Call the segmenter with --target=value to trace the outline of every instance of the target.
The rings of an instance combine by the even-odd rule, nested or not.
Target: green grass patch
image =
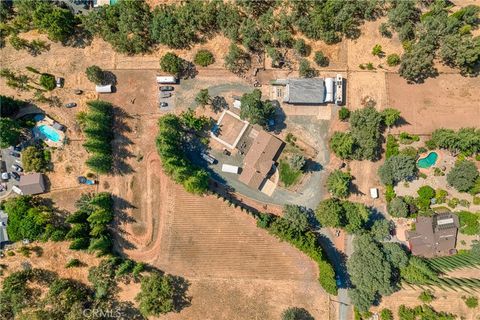
[[[480,215],[470,212],[466,211],[462,211],[458,213],[458,215],[460,223],[460,230],[459,228],[460,233],[468,235],[476,235],[480,233]]]
[[[280,181],[287,187],[291,186],[298,182],[302,174],[302,170],[296,170],[291,167],[286,160],[281,160],[279,165],[279,169]]]

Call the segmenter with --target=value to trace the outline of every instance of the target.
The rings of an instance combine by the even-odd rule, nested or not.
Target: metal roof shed
[[[112,85],[110,84],[106,85],[96,85],[96,92],[99,93],[111,93],[112,91]]]

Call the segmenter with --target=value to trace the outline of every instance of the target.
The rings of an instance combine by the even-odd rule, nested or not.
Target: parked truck
[[[222,171],[225,172],[237,174],[239,173],[239,169],[241,169],[237,166],[226,164],[222,164]]]

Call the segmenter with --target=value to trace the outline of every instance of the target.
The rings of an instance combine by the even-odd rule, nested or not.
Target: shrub
[[[101,85],[104,84],[105,79],[105,75],[103,70],[99,67],[95,65],[93,65],[86,68],[85,73],[88,79],[88,80],[97,85]]]
[[[476,205],[480,205],[480,197],[476,196],[474,196],[473,199],[473,204]]]
[[[42,146],[36,145],[32,146],[29,146],[22,151],[22,162],[25,172],[43,172],[47,171],[50,163],[50,157],[46,154],[50,154],[48,150],[44,150]]]
[[[449,193],[445,190],[441,189],[436,189],[435,191],[435,195],[436,203],[439,204],[444,203],[448,194]]]
[[[393,312],[389,309],[384,308],[384,309],[381,310],[380,317],[381,320],[393,320]]]
[[[372,55],[377,56],[381,56],[383,53],[382,46],[380,44],[376,44],[372,49]]]
[[[405,132],[401,132],[403,133],[400,133],[399,138],[401,144],[410,144],[414,142],[419,141],[419,139],[420,139],[418,135],[410,134]]]
[[[387,56],[387,64],[392,67],[395,66],[399,65],[401,61],[400,58],[401,57],[397,54],[395,53]]]
[[[345,121],[349,119],[350,115],[350,111],[349,109],[345,107],[341,107],[338,112],[339,119],[342,121]]]
[[[305,165],[306,161],[304,156],[300,154],[294,154],[288,159],[289,163],[290,166],[295,170],[302,170],[302,169]]]
[[[365,66],[367,70],[375,70],[375,68],[372,62],[368,62]]]
[[[312,68],[311,67],[309,61],[305,59],[303,59],[300,61],[299,68],[299,75],[302,77],[307,78],[311,78],[316,76],[316,70]]]
[[[479,173],[474,163],[470,161],[463,161],[456,164],[447,175],[447,182],[457,190],[461,192],[466,192],[473,188],[476,180],[479,175]]]
[[[251,58],[249,54],[245,52],[236,45],[232,43],[229,48],[228,54],[224,57],[225,65],[226,69],[234,73],[242,73],[249,69],[251,64]]]
[[[409,212],[409,210],[408,206],[405,202],[402,197],[398,197],[394,198],[389,202],[387,207],[388,211],[389,214],[394,217],[404,218],[408,216]]]
[[[459,229],[460,233],[468,235],[475,235],[480,234],[480,215],[466,211],[462,211],[458,213],[457,214],[459,218],[460,225]]]
[[[311,51],[311,47],[310,46],[306,44],[304,40],[300,38],[301,39],[297,39],[294,45],[294,48],[297,53],[298,54],[303,57],[305,57],[309,56]]]
[[[421,186],[417,192],[417,193],[421,198],[426,199],[432,199],[435,195],[435,191],[432,187],[428,186]]]
[[[295,169],[291,167],[288,161],[282,160],[281,159],[279,166],[279,178],[282,183],[287,187],[288,187],[295,184],[299,179],[302,173],[299,169]]]
[[[83,264],[82,263],[79,259],[73,258],[74,259],[70,259],[65,266],[67,268],[79,267]]]
[[[385,193],[386,201],[389,202],[395,198],[396,197],[396,193],[395,193],[393,185],[388,185],[387,184]]]
[[[447,204],[448,206],[453,209],[456,208],[459,202],[459,199],[457,198],[453,198],[449,200],[448,199]]]
[[[474,309],[478,307],[478,298],[474,297],[475,296],[472,296],[468,297],[463,297],[463,299],[465,303],[468,308]]]
[[[379,27],[379,31],[382,37],[391,38],[392,36],[392,32],[391,32],[387,23],[382,23]]]
[[[167,52],[160,60],[160,66],[162,70],[163,71],[169,73],[173,75],[178,76],[182,70],[183,66],[183,62],[181,58],[180,58],[175,54],[171,52]]]
[[[316,51],[314,56],[314,60],[316,64],[320,67],[326,67],[329,65],[329,61],[328,57],[325,56],[322,51]]]
[[[174,310],[174,287],[173,283],[174,279],[169,275],[162,275],[157,272],[155,272],[150,275],[142,278],[141,283],[141,290],[136,297],[135,300],[139,302],[139,308],[142,314],[146,317],[151,315],[156,316],[167,313]]]
[[[347,172],[343,172],[340,170],[335,170],[327,177],[327,188],[330,193],[334,196],[340,198],[347,198],[350,192],[349,190],[352,180],[352,176]]]
[[[302,308],[295,307],[291,307],[287,309],[286,309],[282,312],[281,319],[284,320],[314,320],[314,319],[308,312],[308,311]]]
[[[209,51],[204,49],[200,49],[195,55],[194,59],[194,63],[203,67],[207,67],[209,65],[213,64],[215,61],[213,54]]]
[[[387,137],[386,142],[386,155],[385,155],[387,159],[393,156],[395,156],[399,154],[399,145],[395,137],[394,136],[389,134]]]
[[[425,303],[429,303],[433,301],[436,298],[430,290],[427,290],[422,292],[421,293],[418,298],[423,302]]]
[[[54,76],[50,74],[44,73],[40,75],[40,85],[46,89],[50,91],[56,88],[56,81]]]

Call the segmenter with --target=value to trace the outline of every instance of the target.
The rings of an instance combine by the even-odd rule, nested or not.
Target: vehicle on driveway
[[[20,181],[20,175],[16,172],[12,172],[10,173],[11,177],[17,181]]]
[[[94,185],[98,183],[98,181],[86,178],[85,176],[80,176],[76,179],[78,180],[79,184]]]
[[[12,164],[11,168],[12,166],[12,170],[13,169],[18,172],[23,172],[23,168],[20,166],[16,164]]]
[[[160,93],[160,97],[163,98],[168,98],[172,96],[172,93],[170,92],[166,92],[164,91]]]
[[[65,107],[68,108],[72,108],[77,106],[77,104],[73,102],[65,104]]]
[[[74,92],[74,94],[79,95],[80,95],[84,92],[80,89],[75,89]]]
[[[211,155],[207,153],[203,152],[202,151],[201,156],[202,158],[210,164],[215,164],[217,160]]]
[[[18,158],[20,157],[20,153],[15,151],[10,151],[9,154],[11,156]]]
[[[174,87],[172,86],[160,86],[159,89],[161,91],[173,91],[174,89]]]
[[[58,77],[56,79],[56,87],[58,88],[62,88],[64,85],[64,78]]]
[[[160,105],[161,108],[168,107],[168,103],[165,102],[161,102]]]
[[[10,174],[7,172],[2,172],[1,175],[1,180],[6,182],[7,181],[10,179]]]

